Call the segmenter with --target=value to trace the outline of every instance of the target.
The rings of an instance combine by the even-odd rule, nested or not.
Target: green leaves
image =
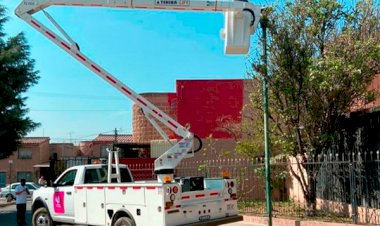
[[[373,98],[373,92],[366,90],[375,75],[380,72],[379,56],[379,13],[379,6],[370,1],[359,1],[354,10],[348,5],[341,5],[338,1],[330,0],[296,0],[286,4],[284,9],[276,11],[271,14],[270,38],[269,47],[270,96],[271,112],[273,121],[280,126],[274,128],[281,128],[282,135],[278,133],[282,138],[277,140],[294,139],[294,129],[304,125],[299,145],[306,149],[313,146],[320,147],[327,147],[331,141],[331,136],[339,129],[338,122],[339,117],[349,112],[353,104],[359,102],[366,103]],[[321,139],[321,137],[329,137],[329,139]]]
[[[297,156],[300,162],[298,171],[302,175],[294,175],[306,191],[314,189],[304,182],[315,175],[317,168],[303,170],[301,162],[308,161],[309,156],[316,156],[329,147],[336,141],[341,128],[341,121],[356,105],[369,103],[377,96],[376,91],[367,90],[375,75],[380,73],[380,5],[370,0],[357,1],[356,5],[335,0],[295,0],[280,4],[269,16],[268,47],[268,67],[270,128],[271,150],[272,159],[282,153],[288,155]],[[256,155],[263,155],[263,141],[262,120],[262,98],[260,86],[263,74],[262,59],[253,59],[252,71],[248,74],[257,74],[252,80],[251,106],[254,117],[246,118],[245,124],[251,125],[252,136],[248,137],[238,145],[239,151],[249,156]],[[312,194],[305,193],[305,198],[312,203],[316,197]]]
[[[29,47],[23,33],[16,35],[5,40],[5,33],[1,32],[3,31],[4,24],[7,20],[5,16],[5,8],[0,5],[0,144],[2,148],[0,150],[0,158],[5,158],[12,154],[13,151],[16,151],[19,144],[20,139],[39,125],[26,116],[28,110],[25,106],[26,97],[22,97],[22,93],[26,92],[29,87],[37,83],[39,78],[38,73],[34,68],[34,60],[30,58]]]

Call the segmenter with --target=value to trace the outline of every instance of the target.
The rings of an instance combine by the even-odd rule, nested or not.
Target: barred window
[[[28,149],[23,149],[25,148],[21,149],[18,152],[18,159],[32,159],[32,150]]]
[[[32,178],[32,172],[24,171],[21,171],[17,172],[17,181],[21,181],[19,180],[24,179],[29,182],[32,181],[33,181]]]

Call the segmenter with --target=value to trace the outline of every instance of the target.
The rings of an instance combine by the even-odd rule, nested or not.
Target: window
[[[70,186],[74,185],[75,178],[77,171],[78,170],[72,170],[70,171],[69,171],[64,175],[60,179],[57,183],[57,186]]]
[[[32,150],[23,148],[21,149],[19,149],[18,154],[18,159],[32,159]]]
[[[132,182],[132,179],[130,174],[129,173],[128,169],[124,168],[120,168],[121,183],[122,182]],[[103,166],[102,168],[106,175],[109,174],[108,173],[108,171],[107,166]],[[117,183],[117,179],[116,178],[112,178],[111,181],[111,183]],[[112,170],[112,174],[116,174],[116,170],[113,166]],[[107,176],[106,177],[106,181],[107,180]]]
[[[30,184],[27,184],[25,185],[28,190],[35,190],[39,188],[41,186],[37,186],[36,183],[34,186]]]
[[[108,146],[101,146],[101,150],[100,157],[103,158],[108,158],[108,151],[107,150]]]
[[[17,181],[21,181],[19,180],[24,179],[29,182],[32,181],[33,181],[32,178],[32,172],[27,172],[29,171],[25,172],[21,171],[22,172],[17,172]]]
[[[99,183],[102,181],[99,181],[98,174],[98,169],[87,169],[85,173],[85,179],[84,183]]]
[[[85,173],[85,182],[83,183],[107,183],[107,178],[108,174],[107,170],[107,166],[102,166],[101,168],[91,169],[87,169]],[[120,168],[121,180],[121,182],[132,182],[132,179],[128,170],[129,169],[124,168]],[[112,178],[111,183],[117,183],[117,179],[116,178]],[[114,168],[113,167],[112,174],[114,174],[116,173],[116,169]]]

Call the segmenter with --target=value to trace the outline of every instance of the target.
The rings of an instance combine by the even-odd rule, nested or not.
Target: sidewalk
[[[241,221],[238,222],[226,224],[221,225],[223,226],[266,226],[262,224],[257,224]]]

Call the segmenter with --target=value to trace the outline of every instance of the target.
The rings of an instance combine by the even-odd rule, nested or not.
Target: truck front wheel
[[[54,226],[52,219],[48,211],[45,207],[39,207],[34,213],[32,218],[32,222],[33,226]]]
[[[130,218],[126,217],[119,217],[121,218],[117,219],[114,225],[115,226],[134,226],[134,224],[132,220]]]

